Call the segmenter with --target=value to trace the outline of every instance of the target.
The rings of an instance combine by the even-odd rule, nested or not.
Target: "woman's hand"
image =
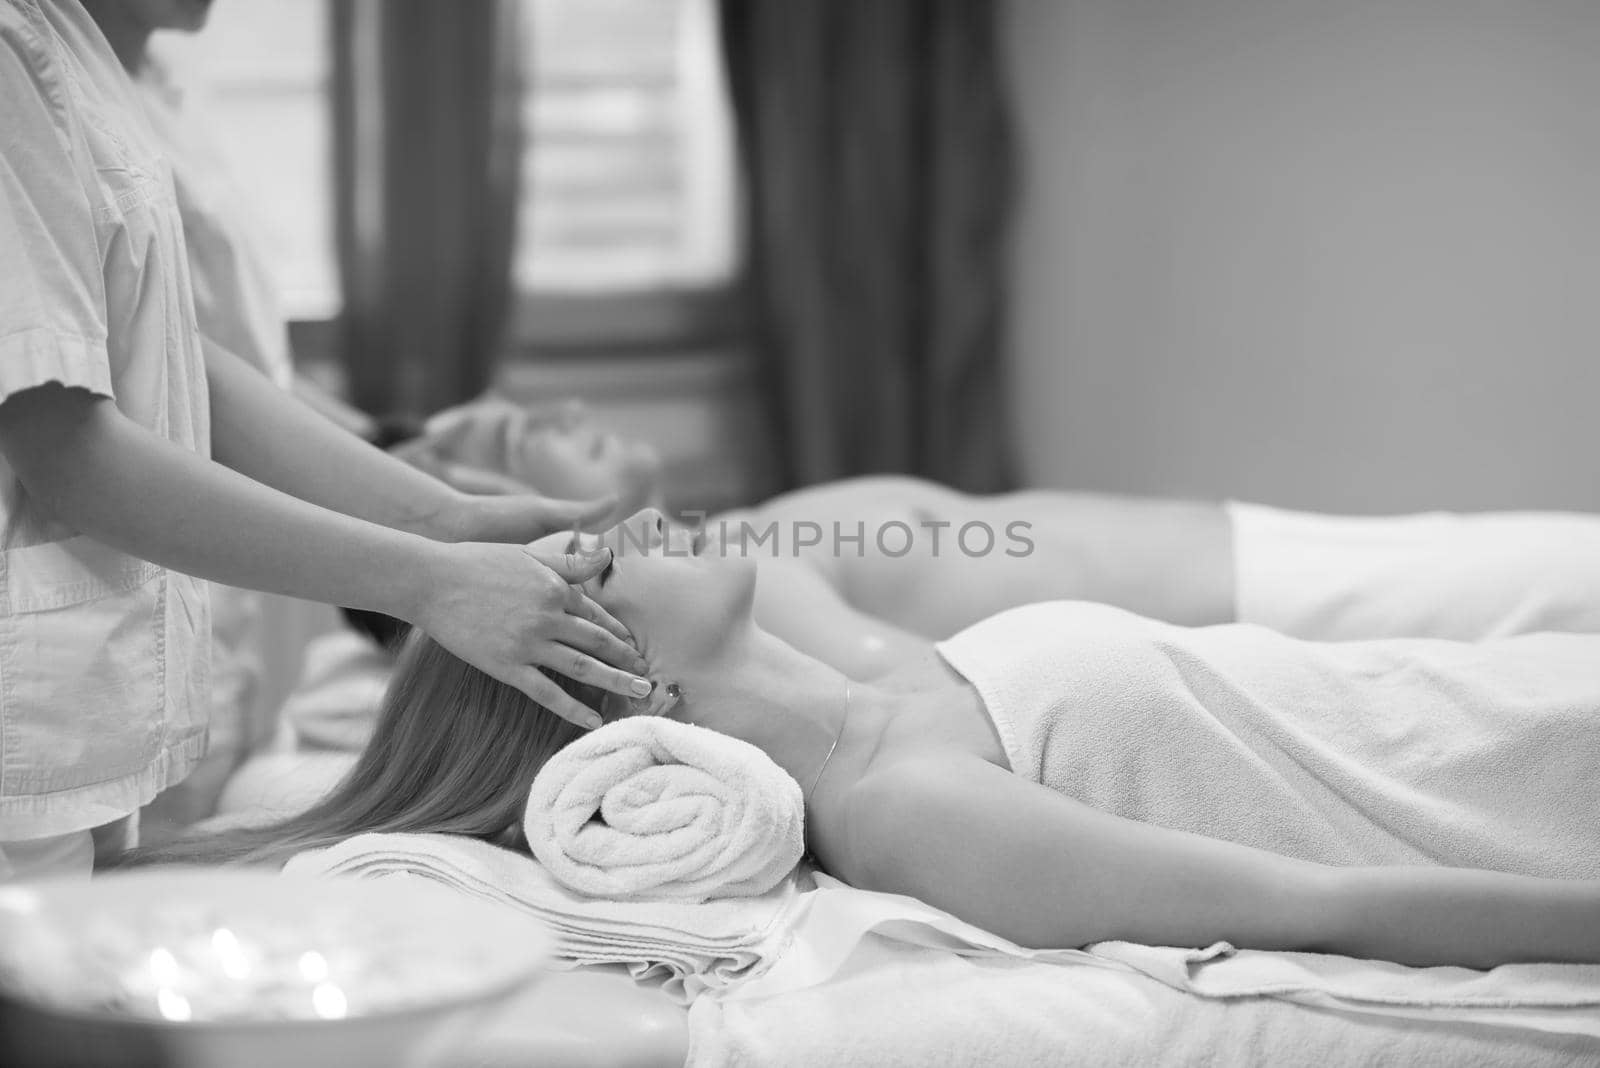
[[[498,680],[515,687],[571,723],[592,728],[601,724],[597,711],[584,707],[538,670],[541,666],[570,678],[629,698],[648,695],[651,684],[639,675],[647,666],[630,643],[626,628],[577,587],[610,564],[610,550],[604,549],[588,554],[536,554],[530,546],[472,542],[439,546],[439,563],[427,586],[430,591],[413,621],[454,654]]]

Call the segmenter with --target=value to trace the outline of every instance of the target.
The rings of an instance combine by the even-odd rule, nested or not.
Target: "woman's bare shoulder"
[[[940,484],[910,476],[882,475],[845,479],[801,488],[778,495],[764,502],[716,518],[732,519],[827,522],[868,519],[884,511],[903,512],[944,508],[955,502],[969,500],[966,495]]]

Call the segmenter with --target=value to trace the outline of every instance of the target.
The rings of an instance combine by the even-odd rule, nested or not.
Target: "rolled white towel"
[[[578,893],[621,900],[647,898],[693,901],[763,894],[790,872],[803,855],[803,797],[799,784],[761,750],[745,742],[705,729],[658,717],[637,716],[614,721],[573,742],[550,759],[533,780],[523,827],[534,855],[558,881]]]

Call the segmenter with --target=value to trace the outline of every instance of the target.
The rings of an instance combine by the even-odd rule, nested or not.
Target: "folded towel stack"
[[[692,902],[764,894],[793,870],[803,854],[803,797],[799,784],[757,747],[716,732],[658,717],[629,717],[601,727],[564,748],[547,762],[532,784],[523,825],[533,853],[555,878],[579,893],[620,900],[654,899]]]
[[[671,996],[686,1004],[705,991],[718,990],[763,971],[787,943],[792,919],[801,897],[794,879],[786,879],[760,896],[701,903],[612,901],[576,895],[559,884],[533,858],[471,838],[438,834],[365,834],[323,850],[301,853],[284,870],[300,874],[369,877],[406,874],[427,878],[464,892],[527,912],[544,921],[555,937],[555,956],[566,965],[622,964],[637,981],[657,982]]]

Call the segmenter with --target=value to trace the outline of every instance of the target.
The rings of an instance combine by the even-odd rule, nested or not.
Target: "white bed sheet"
[[[1233,992],[1270,980],[1306,980],[1303,956],[1255,953],[1190,969],[1170,949],[1091,955],[1068,950],[1039,961],[992,950],[1000,941],[916,902],[857,891],[822,877],[837,908],[804,910],[786,950],[762,975],[723,994],[702,996],[686,1011],[658,990],[622,989],[627,977],[587,971],[556,976],[501,1013],[474,1054],[484,1065],[609,1064],[659,1068],[686,1058],[690,1066],[879,1065],[1275,1065],[1289,1063],[1539,1068],[1600,1065],[1600,1038],[1559,1027],[1544,1032],[1526,1014],[1509,1025],[1400,1016]],[[286,759],[263,764],[235,795],[234,817],[291,811],[338,775],[339,759]],[[1396,966],[1375,965],[1380,981],[1394,984]],[[988,940],[991,948],[974,956],[969,939]],[[1592,998],[1600,982],[1578,992]],[[1351,978],[1347,961],[1337,977]]]
[[[1049,1065],[1272,1066],[1307,1063],[1336,1068],[1403,1064],[1420,1068],[1589,1068],[1600,1062],[1600,1046],[1584,1037],[1341,1013],[1262,997],[1214,1000],[1182,992],[1144,975],[996,957],[974,958],[870,936],[837,975],[813,987],[753,999],[703,997],[690,1008],[688,1064],[698,1068],[751,1065],[780,1068],[833,1064],[965,1068],[990,1065]]]
[[[820,875],[821,886],[799,911],[787,950],[765,972],[726,991],[701,997],[689,1008],[691,1066],[841,1064],[900,1065],[1150,1064],[1499,1065],[1530,1068],[1600,1064],[1600,967],[1526,966],[1483,973],[1460,969],[1418,969],[1311,954],[1236,953],[1224,945],[1201,951],[1104,943],[1087,951],[1028,951],[912,899],[858,891]]]

